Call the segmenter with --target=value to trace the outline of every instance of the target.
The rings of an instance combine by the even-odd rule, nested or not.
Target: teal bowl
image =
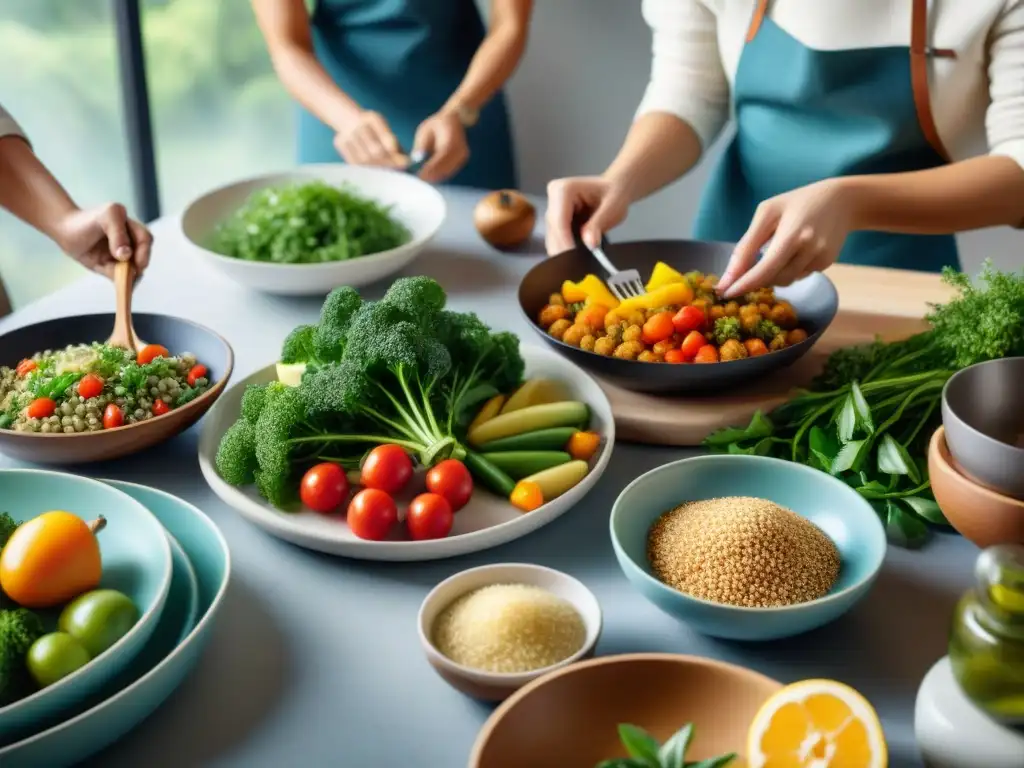
[[[680,460],[649,471],[632,481],[614,502],[610,520],[611,539],[620,567],[633,586],[657,607],[701,633],[720,638],[750,641],[764,641],[793,636],[827,624],[842,615],[868,593],[883,563],[887,545],[884,527],[870,503],[842,481],[812,468],[774,458],[740,455],[709,455]],[[665,512],[684,502],[736,496],[760,497],[790,509],[816,524],[835,542],[841,557],[840,574],[830,593],[816,600],[791,606],[772,608],[746,608],[717,603],[690,596],[662,583],[652,574],[646,554],[648,534],[653,523]]]
[[[32,469],[0,469],[0,497],[4,509],[18,521],[26,521],[50,510],[66,510],[87,521],[102,515],[108,523],[98,534],[103,570],[100,586],[120,591],[132,599],[140,614],[139,620],[116,644],[73,673],[50,686],[0,709],[0,745],[9,743],[29,731],[60,719],[116,676],[141,652],[152,636],[164,608],[172,576],[171,548],[164,529],[147,508],[128,495],[104,483],[75,475]],[[50,631],[56,628],[59,609],[38,611]]]
[[[0,766],[7,768],[63,768],[77,764],[118,740],[151,714],[173,693],[196,664],[207,642],[230,579],[230,555],[224,538],[211,520],[195,507],[169,494],[142,486],[115,481],[106,481],[146,505],[178,543],[185,557],[174,558],[175,571],[167,607],[149,644],[121,674],[59,724],[0,749]],[[188,585],[194,575],[197,591]]]

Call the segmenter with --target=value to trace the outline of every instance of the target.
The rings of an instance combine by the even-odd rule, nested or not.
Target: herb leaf
[[[660,763],[660,768],[684,768],[686,752],[693,734],[694,728],[693,723],[688,723],[678,731],[664,743],[659,751],[658,756]]]
[[[733,762],[738,756],[734,753],[730,753],[718,757],[710,758],[697,762],[689,762],[685,764],[684,768],[723,768]]]
[[[909,548],[917,548],[923,545],[929,538],[930,532],[926,525],[918,518],[906,512],[893,499],[886,499],[884,507],[884,519],[887,535],[891,541],[901,546]]]
[[[712,448],[726,449],[731,444],[751,439],[770,437],[773,433],[774,427],[771,421],[761,411],[757,411],[752,418],[748,426],[744,428],[731,427],[717,430],[704,439],[703,445]]]
[[[950,524],[943,514],[937,503],[933,500],[918,496],[902,497],[902,501],[916,514],[923,519],[931,523],[945,526],[949,526]]]
[[[871,410],[863,393],[857,381],[851,382],[851,392],[850,397],[853,403],[858,422],[863,429],[870,435],[875,432],[875,425],[872,418]]]
[[[844,402],[841,410],[838,416],[837,423],[838,434],[839,438],[842,443],[847,443],[851,441],[853,437],[857,423],[857,413],[852,394],[848,395]]]
[[[878,450],[878,468],[880,472],[892,475],[907,475],[912,482],[916,484],[921,480],[914,460],[909,455],[904,447],[893,438],[890,434],[886,433],[883,437]]]
[[[840,449],[831,466],[831,474],[837,475],[850,470],[859,471],[870,446],[870,438],[854,441],[846,442]]]
[[[809,435],[809,443],[811,454],[820,464],[819,469],[830,472],[840,448],[837,441],[832,435],[831,430],[827,431],[817,426],[811,428]]]
[[[621,742],[631,757],[641,760],[652,768],[660,768],[659,763],[658,751],[660,746],[657,740],[642,728],[629,724],[619,724],[618,731]]]

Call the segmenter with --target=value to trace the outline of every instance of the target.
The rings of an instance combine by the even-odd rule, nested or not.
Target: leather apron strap
[[[751,18],[746,37],[746,43],[752,41],[758,32],[767,12],[768,8],[769,0],[757,0],[755,8]]]

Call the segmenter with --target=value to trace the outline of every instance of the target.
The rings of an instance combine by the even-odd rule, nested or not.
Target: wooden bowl
[[[225,339],[210,329],[188,320],[157,314],[133,313],[132,319],[139,337],[145,341],[164,345],[174,353],[191,352],[208,370],[212,384],[206,392],[187,404],[146,421],[98,432],[44,434],[0,429],[0,453],[28,462],[57,465],[86,463],[118,458],[154,446],[188,429],[210,408],[223,391],[231,375],[234,359],[232,348]],[[58,349],[68,345],[106,340],[115,320],[112,312],[59,318],[13,329],[0,337],[0,364],[14,367],[21,360],[46,349]]]
[[[930,441],[928,456],[929,473],[933,492],[937,503],[950,524],[963,536],[981,548],[1008,543],[1024,544],[1024,502],[992,491],[969,477],[956,463],[948,448],[944,427],[939,427]]]
[[[748,669],[705,658],[667,654],[636,654],[597,658],[553,672],[522,688],[499,706],[484,725],[473,748],[468,766],[477,768],[592,768],[603,760],[626,756],[616,731],[621,722],[641,726],[662,742],[689,721],[695,725],[695,737],[687,757],[693,761],[732,751],[743,756],[749,727],[760,706],[783,686],[779,682]]]

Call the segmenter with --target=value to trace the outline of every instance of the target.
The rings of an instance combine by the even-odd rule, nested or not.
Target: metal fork
[[[605,253],[604,249],[608,247],[609,242],[603,235],[599,246],[592,248],[583,241],[581,234],[581,222],[577,220],[573,223],[573,234],[578,247],[588,250],[600,264],[608,274],[607,285],[614,296],[620,301],[646,294],[646,290],[638,270],[630,269],[623,271],[618,270]]]

